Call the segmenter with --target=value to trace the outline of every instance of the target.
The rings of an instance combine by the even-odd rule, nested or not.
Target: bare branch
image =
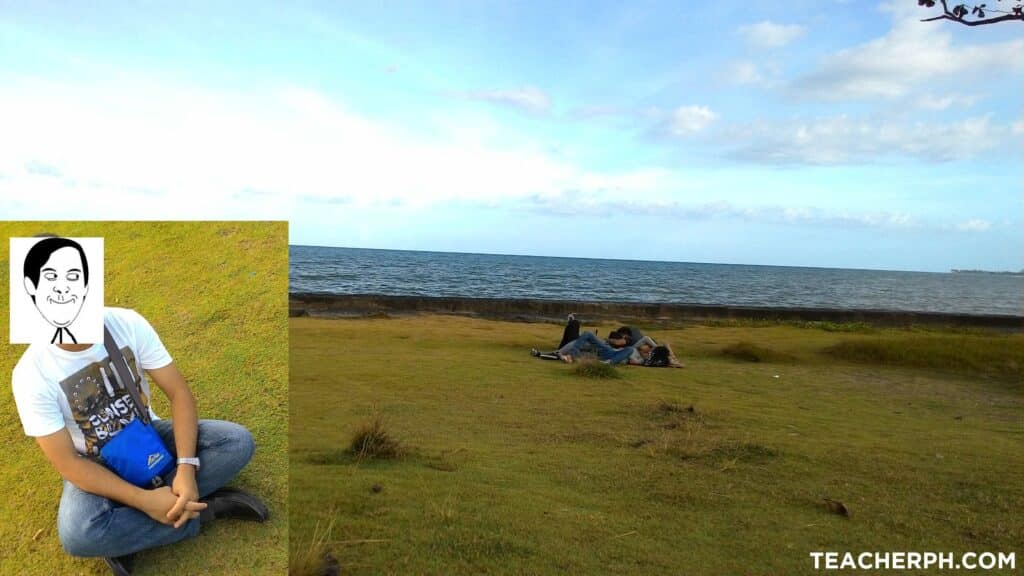
[[[933,17],[920,20],[922,22],[928,22],[945,19],[950,20],[968,26],[975,26],[993,24],[1000,22],[1015,20],[1024,21],[1024,14],[1020,13],[1004,13],[1005,15],[996,17],[977,20],[969,20],[963,17],[959,17],[954,12],[950,11],[946,0],[940,0],[943,8],[943,14],[938,16]],[[989,10],[993,12],[1003,12],[996,10]]]
[[[939,16],[920,20],[922,22],[926,22],[944,19],[950,20],[968,26],[975,26],[992,24],[1005,21],[1017,20],[1024,21],[1024,15],[1009,14],[993,18],[972,21],[964,19],[958,18],[951,14],[944,14]]]

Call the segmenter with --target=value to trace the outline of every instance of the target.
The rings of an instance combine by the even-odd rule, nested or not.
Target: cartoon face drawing
[[[64,332],[75,342],[74,337],[68,328],[78,316],[88,292],[88,263],[83,248],[72,239],[54,237],[41,240],[32,247],[26,257],[24,265],[24,286],[39,312],[50,324],[58,329],[54,336],[55,341],[59,338],[62,343]]]

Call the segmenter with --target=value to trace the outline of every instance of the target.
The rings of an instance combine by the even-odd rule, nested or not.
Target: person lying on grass
[[[601,361],[614,364],[625,363],[629,365],[638,365],[654,367],[668,366],[680,368],[684,366],[677,358],[668,343],[662,346],[636,328],[624,326],[610,333],[607,339],[602,341],[592,332],[579,333],[579,321],[570,313],[558,350],[544,354],[535,349],[531,349],[531,355],[542,359],[553,360],[560,360],[571,363],[584,352],[595,352]]]
[[[213,519],[228,518],[265,521],[270,515],[262,501],[240,490],[222,487],[234,478],[250,460],[256,447],[248,429],[232,422],[198,419],[195,401],[188,385],[151,325],[135,311],[119,308],[104,308],[104,322],[138,386],[142,406],[136,411],[132,397],[119,380],[104,344],[30,344],[13,370],[12,387],[24,432],[35,439],[50,463],[63,478],[63,489],[57,514],[58,535],[66,552],[74,556],[103,557],[115,576],[130,576],[135,552],[192,538]],[[98,461],[101,448],[147,410],[153,427],[176,462],[146,490],[124,480]],[[150,387],[144,372],[169,399],[172,420],[161,420],[151,411]]]

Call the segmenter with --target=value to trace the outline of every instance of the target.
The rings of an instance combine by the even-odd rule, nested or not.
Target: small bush
[[[795,360],[793,356],[773,350],[769,348],[756,345],[749,342],[743,341],[725,347],[721,350],[723,355],[740,360],[750,362],[787,362]]]
[[[319,521],[314,528],[310,542],[306,545],[300,542],[298,549],[290,555],[289,564],[289,576],[324,576],[338,573],[336,561],[331,557],[327,547],[333,527],[333,519],[323,530]]]
[[[621,374],[615,366],[601,362],[595,359],[585,359],[573,364],[572,373],[577,376],[595,379],[616,379],[621,378]]]
[[[377,416],[365,423],[358,428],[353,436],[350,446],[350,452],[358,459],[389,459],[398,458],[405,455],[406,447],[389,433],[382,416]]]

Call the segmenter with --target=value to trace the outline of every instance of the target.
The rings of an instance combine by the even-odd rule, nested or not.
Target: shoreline
[[[528,322],[562,322],[568,313],[575,313],[591,321],[605,320],[634,321],[663,326],[706,320],[741,320],[864,323],[879,326],[908,326],[915,325],[989,328],[1013,331],[1024,331],[1024,316],[885,310],[867,310],[709,305],[667,303],[609,302],[530,299],[412,296],[368,294],[335,294],[289,293],[289,316],[332,318],[427,314],[444,314]]]

